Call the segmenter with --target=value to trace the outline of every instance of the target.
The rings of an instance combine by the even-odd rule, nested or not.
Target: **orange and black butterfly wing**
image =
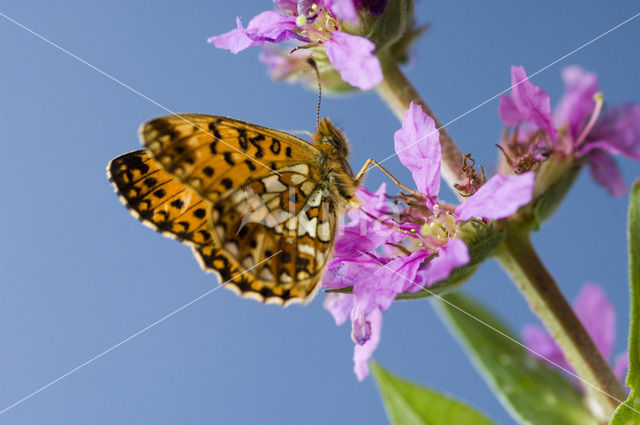
[[[319,186],[320,173],[313,168],[320,153],[315,147],[300,139],[286,133],[223,117],[193,114],[157,118],[143,125],[140,130],[141,141],[159,165],[169,173],[212,205],[209,227],[215,239],[211,244],[193,247],[204,269],[219,272],[223,281],[230,280],[227,286],[241,295],[262,301],[282,304],[309,300],[317,289],[327,259],[331,252],[337,212],[334,202]]]
[[[198,114],[182,114],[178,116],[165,116],[150,121],[142,125],[139,132],[142,144],[146,147],[149,153],[164,169],[197,193],[204,199],[214,203],[230,190],[242,186],[250,177],[255,178],[273,173],[278,169],[294,164],[307,162],[319,153],[315,147],[301,139],[283,132],[224,117]]]
[[[170,238],[178,240],[197,249],[202,249],[209,253],[213,268],[208,270],[216,273],[222,284],[247,273],[232,262],[219,260],[226,258],[224,250],[218,248],[219,244],[211,229],[211,205],[157,164],[144,149],[122,155],[111,161],[107,168],[107,174],[122,202],[129,210],[133,216],[137,218],[144,224]]]
[[[195,247],[194,251],[205,269],[218,269],[220,265],[231,265],[247,272],[227,285],[239,295],[270,303],[285,304],[308,301],[316,293],[328,258],[332,250],[336,221],[336,204],[318,185],[307,178],[309,167],[306,163],[279,169],[279,175],[273,174],[256,179],[235,190],[214,205],[211,216],[214,238],[222,248],[222,252],[207,246]]]
[[[211,205],[197,194],[172,176],[156,163],[144,149],[127,153],[116,158],[110,162],[107,168],[107,174],[121,200],[134,216],[144,224],[160,232],[165,236],[176,239],[192,245],[210,244],[213,240],[212,233],[209,226]]]

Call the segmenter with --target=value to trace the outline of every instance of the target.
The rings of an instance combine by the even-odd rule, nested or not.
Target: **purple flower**
[[[606,360],[610,359],[612,354],[615,340],[616,324],[616,314],[613,306],[606,296],[601,287],[593,283],[586,283],[574,301],[573,306],[574,311],[601,354]],[[522,338],[526,346],[540,355],[545,359],[565,369],[574,372],[565,358],[560,348],[551,336],[540,327],[536,325],[528,325],[523,328]],[[628,361],[626,352],[617,357],[614,368],[614,372],[619,379],[623,379]]]
[[[421,192],[428,194],[427,208],[422,208],[419,214],[408,214],[406,210],[394,216],[393,211],[387,204],[384,185],[374,193],[360,188],[357,195],[362,207],[347,213],[350,221],[340,229],[336,239],[335,256],[329,263],[324,285],[331,288],[352,287],[352,295],[331,293],[323,304],[339,325],[345,322],[348,314],[352,324],[352,338],[355,343],[354,359],[356,375],[360,381],[369,373],[365,363],[378,345],[380,334],[381,312],[388,309],[398,294],[405,292],[417,292],[447,278],[455,268],[468,264],[470,260],[468,249],[464,241],[457,238],[458,222],[474,218],[497,219],[506,217],[531,200],[535,176],[533,172],[518,176],[494,176],[461,206],[461,214],[436,202],[440,184],[441,153],[438,132],[432,119],[424,113],[420,106],[412,103],[404,116],[402,128],[394,134],[396,150],[403,164],[412,171],[416,184]],[[390,244],[402,244],[402,249],[382,249]],[[416,230],[415,235],[408,233],[409,228]],[[380,222],[393,223],[393,228]],[[409,216],[411,221],[402,221]]]
[[[426,114],[420,106],[412,102],[404,116],[402,126],[394,135],[396,151],[402,163],[411,171],[418,190],[430,197],[428,205],[433,205],[437,203],[436,197],[440,189],[440,174],[441,152],[439,140],[439,134],[435,127],[433,119]],[[532,171],[521,175],[507,176],[498,174],[492,177],[463,203],[455,209],[455,221],[465,221],[476,217],[491,220],[506,218],[531,201],[535,182],[535,175]]]
[[[299,40],[304,44],[298,47],[305,49],[313,47],[319,52],[326,55],[330,63],[338,72],[343,80],[353,86],[365,90],[371,89],[382,81],[383,76],[379,60],[374,53],[375,45],[365,37],[346,33],[342,29],[342,20],[351,21],[357,17],[357,5],[353,0],[315,1],[301,0],[297,2],[289,0],[279,0],[274,3],[280,10],[262,12],[251,20],[246,29],[242,25],[240,18],[237,18],[237,28],[218,36],[209,37],[208,41],[218,47],[236,53],[251,46],[262,45],[269,43],[279,43],[289,40]]]
[[[640,162],[640,106],[632,103],[616,106],[598,120],[603,104],[602,97],[598,95],[598,79],[596,74],[587,72],[577,66],[564,68],[562,76],[566,87],[552,118],[549,106],[549,97],[546,92],[529,82],[523,67],[512,67],[512,84],[524,81],[512,89],[512,97],[502,96],[498,112],[506,126],[518,127],[522,122],[533,124],[550,138],[552,151],[563,157],[572,156],[585,159],[590,168],[595,181],[606,188],[613,196],[622,196],[626,191],[626,187],[612,155],[621,155]],[[537,139],[537,132],[528,131],[532,136],[533,152],[546,148],[545,141]],[[555,126],[564,129],[559,133],[555,130]],[[513,143],[522,144],[523,140],[514,140]],[[523,149],[516,146],[516,151]]]
[[[549,96],[545,91],[534,85],[530,82],[523,67],[512,66],[511,70],[512,86],[511,97],[505,95],[501,96],[499,108],[500,115],[504,123],[509,126],[517,126],[522,122],[527,122],[533,124],[547,132],[553,140],[556,136],[556,131],[553,122],[553,117],[551,113],[550,100]]]

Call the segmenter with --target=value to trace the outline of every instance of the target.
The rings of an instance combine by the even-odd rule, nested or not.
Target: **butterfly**
[[[225,117],[200,114],[182,114],[157,118],[142,125],[139,134],[144,149],[127,153],[112,160],[107,167],[107,174],[121,200],[134,216],[147,226],[191,246],[203,270],[217,274],[221,283],[241,296],[264,302],[285,305],[296,302],[307,302],[315,295],[332,252],[338,219],[348,208],[359,205],[354,194],[371,159],[356,176],[348,164],[349,144],[342,131],[327,118],[319,120],[310,142],[284,132]]]

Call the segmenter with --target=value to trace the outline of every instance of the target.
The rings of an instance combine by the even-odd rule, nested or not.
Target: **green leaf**
[[[399,378],[375,363],[371,365],[373,374],[382,397],[390,422],[395,425],[493,425],[493,422],[480,413],[465,404],[431,390]]]
[[[457,336],[476,368],[483,377],[502,404],[516,420],[523,424],[558,425],[572,424],[593,425],[598,423],[584,407],[581,395],[572,384],[559,373],[530,356],[502,322],[484,307],[467,297],[457,293],[444,296],[442,302],[437,303],[437,309],[441,318]]]
[[[627,386],[632,389],[627,400],[615,410],[610,425],[619,425],[640,424],[640,348],[640,299],[640,179],[637,179],[631,191],[628,221],[629,277],[630,283],[630,315],[629,338],[629,369],[626,381]]]

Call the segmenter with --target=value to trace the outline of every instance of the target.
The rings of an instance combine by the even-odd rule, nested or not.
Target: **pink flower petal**
[[[361,381],[365,379],[369,374],[368,361],[377,347],[380,341],[382,322],[382,312],[375,308],[367,317],[370,327],[371,332],[370,339],[362,345],[355,344],[353,357],[354,363],[354,372],[358,380]]]
[[[381,66],[378,58],[373,53],[375,46],[371,41],[364,37],[358,36],[337,31],[333,33],[331,38],[325,42],[326,49],[326,53],[332,65],[340,74],[342,79],[349,84],[362,90],[368,90],[374,87],[382,81],[383,77]]]
[[[520,175],[512,176],[508,176],[497,174],[490,179],[462,204],[456,208],[455,213],[457,221],[465,221],[477,217],[491,220],[495,220],[507,217],[513,214],[522,206],[527,204],[531,201],[535,184],[535,174],[532,170]]]
[[[506,95],[502,95],[500,98],[499,108],[498,109],[500,118],[506,126],[510,126],[514,127],[520,124],[524,119],[523,115],[521,113],[513,100],[510,96]]]
[[[581,290],[573,304],[573,309],[600,352],[605,359],[609,359],[612,355],[615,338],[616,328],[615,311],[613,306],[606,296],[603,290],[598,285],[591,283],[586,283]]]
[[[632,103],[627,103],[615,107],[608,111],[596,125],[593,130],[589,135],[585,148],[592,144],[591,140],[595,141],[599,143],[599,148],[608,152],[625,156],[640,162],[640,105]],[[605,143],[610,146],[608,149],[601,146]]]
[[[257,42],[271,42],[276,43],[293,38],[297,35],[293,31],[296,27],[296,19],[292,16],[287,16],[275,11],[265,11],[254,17],[249,23],[245,31],[248,37]]]
[[[569,125],[570,133],[574,141],[582,131],[595,106],[594,95],[599,91],[598,84],[598,78],[596,74],[587,72],[579,66],[571,66],[563,69],[562,75],[565,85],[565,92],[558,104],[554,112],[556,126],[561,127],[565,125]]]
[[[354,0],[332,0],[330,8],[332,13],[336,15],[339,19],[353,23],[357,24],[359,20],[359,17],[356,5]]]
[[[417,187],[418,191],[434,197],[429,206],[431,207],[440,189],[440,173],[441,149],[439,139],[439,133],[435,126],[434,120],[425,113],[420,105],[411,103],[404,116],[401,129],[395,132],[394,137],[395,149],[402,164],[410,170]]]
[[[522,66],[517,67],[513,66],[511,70],[512,78],[512,98],[523,116],[523,120],[531,123],[546,131],[552,139],[556,139],[556,132],[551,111],[549,95],[539,87],[534,85],[529,81],[525,71]]]
[[[536,353],[531,353],[532,356],[544,361],[551,365],[559,366],[567,370],[571,371],[573,370],[566,360],[560,348],[549,334],[543,329],[536,325],[526,325],[522,331],[522,337],[523,343]]]
[[[367,213],[386,222],[393,222],[393,216],[394,204],[388,204],[385,191],[386,186],[383,182],[377,191],[372,193],[362,186],[356,191],[356,195],[362,207],[358,209],[353,209],[348,212],[349,222],[339,227],[336,234],[334,258],[351,258],[359,256],[364,252],[372,252],[385,243],[397,243],[407,238],[407,234],[399,231],[371,218]],[[408,225],[402,225],[403,229]]]
[[[400,256],[389,262],[385,266],[384,271],[386,274],[380,276],[395,283],[394,288],[397,294],[406,291],[415,292],[422,289],[416,282],[416,276],[419,269],[423,262],[433,253],[425,249],[421,249],[411,253],[409,256]]]
[[[468,264],[470,260],[466,244],[461,239],[450,239],[445,247],[439,249],[438,256],[429,261],[419,272],[420,279],[418,280],[419,286],[411,285],[415,288],[408,288],[408,291],[415,292],[423,287],[428,287],[436,283],[449,277],[452,270],[458,267]]]
[[[553,117],[551,113],[550,100],[549,95],[543,90],[530,82],[523,67],[512,66],[511,71],[511,76],[512,82],[511,97],[505,96],[501,97],[499,108],[499,114],[505,125],[511,126],[515,126],[523,122],[528,122],[535,125],[548,133],[554,141],[556,137],[556,131],[553,122]]]
[[[333,316],[337,326],[343,325],[350,316],[350,312],[353,306],[354,296],[350,294],[334,293],[328,294],[323,303],[323,307]]]
[[[624,196],[626,192],[626,185],[614,159],[609,155],[600,151],[592,151],[588,157],[588,162],[593,179],[599,184],[607,189],[612,196]]]
[[[236,54],[250,46],[255,45],[253,40],[245,34],[245,31],[242,26],[241,18],[238,16],[236,20],[237,24],[237,28],[221,35],[210,37],[207,41],[213,44],[217,48],[230,50],[232,53]]]
[[[586,283],[573,303],[574,311],[601,354],[605,359],[609,359],[611,355],[615,338],[615,311],[613,306],[607,298],[604,292],[598,285],[591,283]],[[548,361],[553,363],[569,371],[574,371],[566,360],[560,348],[549,334],[540,327],[533,325],[526,325],[522,332],[522,338],[525,345]],[[628,359],[625,352],[616,361],[613,370],[618,378],[622,378],[627,366]]]
[[[298,16],[298,1],[296,0],[274,0],[274,5],[282,11],[290,14],[294,16]]]

